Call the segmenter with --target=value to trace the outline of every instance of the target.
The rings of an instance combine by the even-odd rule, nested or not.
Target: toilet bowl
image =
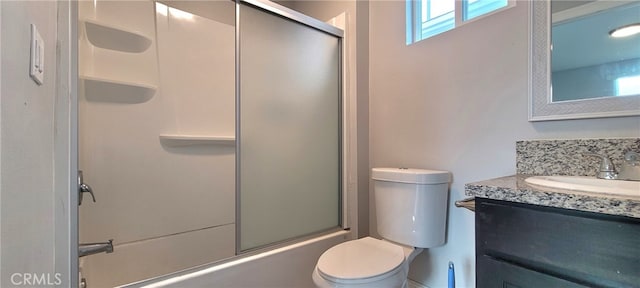
[[[366,237],[356,240],[348,241],[337,245],[324,252],[320,258],[314,270],[312,278],[315,285],[322,288],[339,287],[362,287],[401,288],[406,287],[407,277],[410,263],[423,249],[409,247],[370,237]]]
[[[445,241],[445,233],[448,185],[450,178],[449,172],[444,171],[398,168],[373,168],[372,172],[376,209],[377,229],[383,240],[367,237],[342,243],[330,248],[321,255],[312,274],[312,281],[319,288],[358,287],[407,288],[407,277],[410,263],[423,249],[443,245]]]

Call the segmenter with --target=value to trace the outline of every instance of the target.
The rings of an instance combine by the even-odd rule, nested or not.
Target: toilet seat
[[[397,273],[402,267],[402,265],[405,261],[405,255],[402,247],[388,242],[369,237],[366,237],[361,239],[344,242],[329,249],[322,254],[319,259],[317,265],[318,274],[323,278],[332,282],[342,284],[348,284],[367,283],[381,280]]]

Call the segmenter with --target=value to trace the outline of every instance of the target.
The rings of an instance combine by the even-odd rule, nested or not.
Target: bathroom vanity
[[[476,275],[477,287],[640,287],[640,219],[635,218],[556,208],[476,197]]]
[[[476,287],[640,287],[640,191],[625,196],[603,193],[594,193],[533,185],[524,180],[533,175],[564,175],[587,176],[596,174],[597,163],[589,163],[587,159],[579,159],[582,152],[599,151],[620,160],[623,151],[638,151],[639,139],[593,139],[589,140],[561,140],[521,141],[517,143],[517,175],[465,184],[465,195],[475,197],[476,269]]]

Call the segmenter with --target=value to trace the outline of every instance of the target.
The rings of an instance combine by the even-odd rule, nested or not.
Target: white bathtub
[[[201,287],[236,287],[240,288],[287,287],[301,288],[306,287],[315,287],[311,279],[312,272],[319,257],[325,250],[350,238],[350,231],[340,231],[247,257],[243,257],[232,261],[202,267],[198,269],[189,270],[128,285],[122,286],[128,288],[145,288],[168,287],[182,288]]]

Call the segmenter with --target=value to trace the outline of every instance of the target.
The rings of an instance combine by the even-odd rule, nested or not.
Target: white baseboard
[[[408,283],[407,288],[430,288],[420,283],[414,281],[410,279],[408,279]]]

